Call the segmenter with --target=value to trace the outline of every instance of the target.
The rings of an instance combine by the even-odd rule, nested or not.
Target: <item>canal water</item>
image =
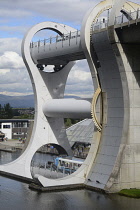
[[[29,189],[28,184],[18,181],[4,177],[0,176],[0,210],[132,210],[136,210],[140,209],[140,200],[138,199],[129,198],[117,195],[117,194],[110,195],[102,194],[98,192],[95,192],[87,190],[76,190],[72,191],[54,192],[49,193],[43,192],[43,193],[35,191]],[[17,154],[11,153],[0,152],[0,163],[2,164],[15,159]]]

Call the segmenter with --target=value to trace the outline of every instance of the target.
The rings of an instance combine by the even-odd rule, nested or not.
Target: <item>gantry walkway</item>
[[[40,40],[37,42],[32,42],[30,45],[31,52],[32,58],[35,64],[39,64],[38,67],[43,70],[42,66],[39,65],[65,65],[70,61],[80,60],[85,59],[85,57],[81,44],[80,32],[78,29],[77,31],[71,32],[67,34],[57,35],[56,37],[52,37],[48,39]],[[115,29],[116,29],[120,35],[121,33],[120,41],[124,42],[124,40],[126,40],[130,42],[131,37],[131,35],[129,40],[129,38],[126,39],[125,33],[124,30],[119,30],[125,28],[128,37],[128,32],[129,33],[133,34],[134,30],[132,30],[132,26],[134,26],[139,25],[140,19],[140,10],[130,13],[128,19],[127,20],[126,15],[122,14],[122,15],[115,18],[114,25]],[[98,33],[102,30],[106,30],[109,26],[108,25],[108,18],[103,18],[102,21],[97,22],[92,25],[92,34],[97,33]],[[134,33],[138,35],[140,34],[138,33]],[[124,34],[123,36],[122,34],[123,32]],[[124,35],[125,37],[123,40]],[[136,39],[139,40],[139,38]],[[135,40],[134,38],[133,41]]]

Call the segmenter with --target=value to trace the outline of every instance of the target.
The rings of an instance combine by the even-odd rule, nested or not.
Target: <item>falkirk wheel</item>
[[[34,125],[31,137],[27,147],[20,157],[13,162],[0,166],[0,171],[9,174],[23,178],[36,179],[44,187],[51,187],[83,185],[110,192],[116,192],[125,188],[140,188],[140,101],[140,58],[139,54],[140,38],[140,16],[139,5],[125,0],[106,0],[101,2],[89,11],[84,18],[80,32],[66,25],[53,22],[42,22],[32,27],[25,36],[22,43],[22,56],[30,76],[34,92],[35,100],[35,116]],[[64,117],[75,118],[92,118],[95,126],[90,149],[87,157],[80,167],[73,173],[67,176],[56,179],[51,179],[37,173],[33,175],[31,169],[31,163],[34,155],[38,149],[47,144],[57,145],[58,150],[66,152],[69,157],[72,157],[72,152],[69,144],[64,125]],[[64,91],[68,75],[76,60],[82,59],[87,59],[93,81],[95,93],[94,92],[92,102],[86,100],[64,99]],[[51,38],[47,44],[46,40],[43,42],[32,43],[33,36],[39,31],[44,29],[48,29],[54,31],[58,34],[55,41]],[[50,65],[54,66],[53,72],[46,72],[42,69]],[[110,11],[107,18],[99,18],[104,11]]]

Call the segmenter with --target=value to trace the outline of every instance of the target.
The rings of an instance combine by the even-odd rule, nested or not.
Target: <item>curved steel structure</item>
[[[140,60],[138,55],[139,47],[135,48],[135,40],[130,44],[131,39],[127,39],[126,34],[132,28],[127,26],[132,25],[134,31],[140,29],[138,10],[139,5],[126,1],[104,0],[88,12],[83,21],[81,30],[79,35],[78,31],[68,26],[51,22],[46,22],[38,24],[30,29],[23,40],[22,47],[22,51],[23,59],[28,70],[32,82],[35,98],[35,111],[36,109],[35,122],[31,139],[27,148],[21,156],[13,162],[5,165],[0,166],[0,170],[9,173],[28,178],[32,178],[30,169],[32,157],[40,147],[46,144],[56,144],[62,146],[70,157],[72,153],[65,131],[63,117],[85,116],[92,117],[95,125],[93,139],[89,153],[86,159],[80,168],[75,172],[69,176],[60,179],[52,180],[37,174],[35,176],[44,187],[83,184],[110,192],[115,192],[125,188],[129,188],[140,187],[140,167],[138,158],[140,155],[140,144],[137,133],[140,128],[140,122],[138,114],[140,111],[140,105],[138,95],[140,93],[139,82],[140,69],[139,71]],[[63,99],[65,86],[68,74],[73,66],[74,60],[86,58],[88,62],[95,89],[95,93],[93,97],[92,103],[85,100],[72,100],[70,105],[68,100]],[[52,43],[52,40],[47,44],[40,45],[40,41],[33,49],[33,44],[30,44],[34,35],[39,31],[44,29],[49,29],[58,33],[60,37],[56,39],[56,43]],[[110,16],[106,23],[105,27],[95,30],[93,26],[103,11],[111,9]],[[127,19],[126,23],[118,25],[116,21],[120,11]],[[55,65],[53,73],[43,72],[43,65],[51,65]],[[80,105],[82,108],[82,112],[76,110]],[[97,116],[96,109],[100,110],[100,115]],[[126,38],[126,45],[124,36]]]

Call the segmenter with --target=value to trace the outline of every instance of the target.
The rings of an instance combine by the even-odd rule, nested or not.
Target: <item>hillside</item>
[[[3,107],[4,104],[10,103],[10,105],[14,108],[25,108],[34,107],[34,95],[20,96],[9,96],[0,94],[0,103]],[[79,99],[79,97],[75,96],[69,96],[65,95],[65,98],[72,98]]]
[[[34,107],[34,95],[20,96],[9,96],[0,94],[0,104],[3,105],[7,103],[11,103],[9,104],[14,108],[23,108]]]

